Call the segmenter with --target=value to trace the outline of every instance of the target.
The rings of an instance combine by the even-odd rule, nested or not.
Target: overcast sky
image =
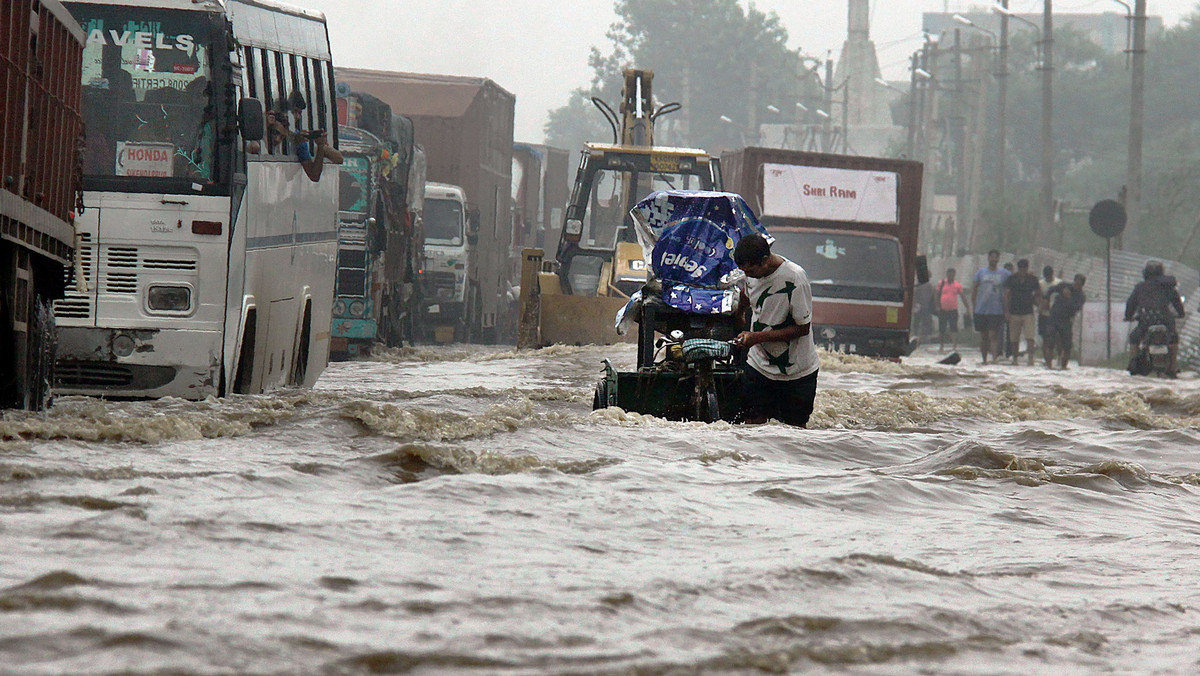
[[[572,89],[590,83],[587,56],[592,45],[607,54],[611,47],[604,34],[615,19],[612,0],[289,0],[296,4],[323,11],[329,19],[335,64],[376,69],[488,77],[517,96],[516,140],[540,143],[547,110],[563,105]],[[908,56],[921,45],[921,12],[987,7],[987,3],[962,0],[881,0],[872,3],[872,36],[885,77],[905,80]],[[818,57],[833,49],[835,59],[846,36],[847,0],[758,0],[752,4],[764,11],[776,11],[790,34],[790,47]],[[1149,13],[1161,16],[1169,27],[1196,10],[1197,0],[1148,0]],[[1055,13],[1126,11],[1114,0],[1057,0]],[[1042,0],[1010,0],[1011,9],[1021,12],[1041,12]],[[659,79],[671,75],[657,72]]]

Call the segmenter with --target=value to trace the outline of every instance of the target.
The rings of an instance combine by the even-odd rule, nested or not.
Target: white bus
[[[60,333],[55,392],[123,397],[177,396],[194,399],[233,392],[255,393],[286,385],[311,385],[327,363],[335,270],[338,170],[328,168],[312,181],[298,162],[294,136],[264,131],[264,109],[287,121],[292,131],[324,129],[336,145],[333,69],[324,15],[267,0],[87,0],[65,3],[88,35],[83,67],[83,114],[87,129],[83,182],[86,211],[76,224],[82,237],[74,277],[65,297],[54,305]]]

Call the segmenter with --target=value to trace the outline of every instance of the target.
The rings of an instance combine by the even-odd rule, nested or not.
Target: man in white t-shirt
[[[771,252],[768,239],[754,233],[741,239],[734,252],[735,263],[747,274],[746,293],[752,309],[751,330],[742,332],[735,340],[736,345],[748,348],[746,364],[743,370],[743,418],[746,423],[757,424],[773,418],[794,426],[805,427],[813,410],[819,366],[819,360],[811,332],[812,308],[811,287],[806,273],[798,264]]]

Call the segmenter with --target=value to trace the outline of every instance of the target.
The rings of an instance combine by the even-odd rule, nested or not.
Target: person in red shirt
[[[952,349],[957,350],[958,314],[960,299],[969,314],[969,307],[965,298],[963,285],[955,280],[957,271],[953,268],[948,268],[944,279],[940,281],[937,288],[939,327],[939,351],[943,353],[948,334],[952,334]]]

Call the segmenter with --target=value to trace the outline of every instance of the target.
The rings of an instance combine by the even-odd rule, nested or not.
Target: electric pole
[[[1054,150],[1053,135],[1053,23],[1052,0],[1044,0],[1042,43],[1043,41],[1041,135],[1041,157],[1042,189],[1041,193],[1042,225],[1037,243],[1043,246],[1050,246],[1055,223],[1055,210],[1053,186]]]
[[[1125,206],[1127,215],[1127,223],[1122,239],[1122,248],[1131,251],[1137,251],[1139,244],[1140,204],[1142,189],[1143,140],[1144,122],[1144,99],[1146,16],[1146,0],[1136,0],[1134,13],[1130,19],[1133,23],[1133,39],[1131,59],[1131,106],[1127,169]]]
[[[1001,13],[998,50],[995,76],[998,80],[997,145],[997,192],[1001,209],[1007,212],[1005,201],[1006,179],[1006,139],[1007,125],[1006,120],[1007,98],[1009,19],[1007,14]],[[999,5],[1007,11],[1009,0],[1000,0]]]
[[[966,194],[967,178],[965,140],[965,122],[963,78],[963,59],[960,29],[954,29],[954,62],[955,66],[954,111],[952,130],[953,135],[956,206],[954,249],[961,248],[958,238],[959,232],[966,232],[966,217],[968,213]]]

